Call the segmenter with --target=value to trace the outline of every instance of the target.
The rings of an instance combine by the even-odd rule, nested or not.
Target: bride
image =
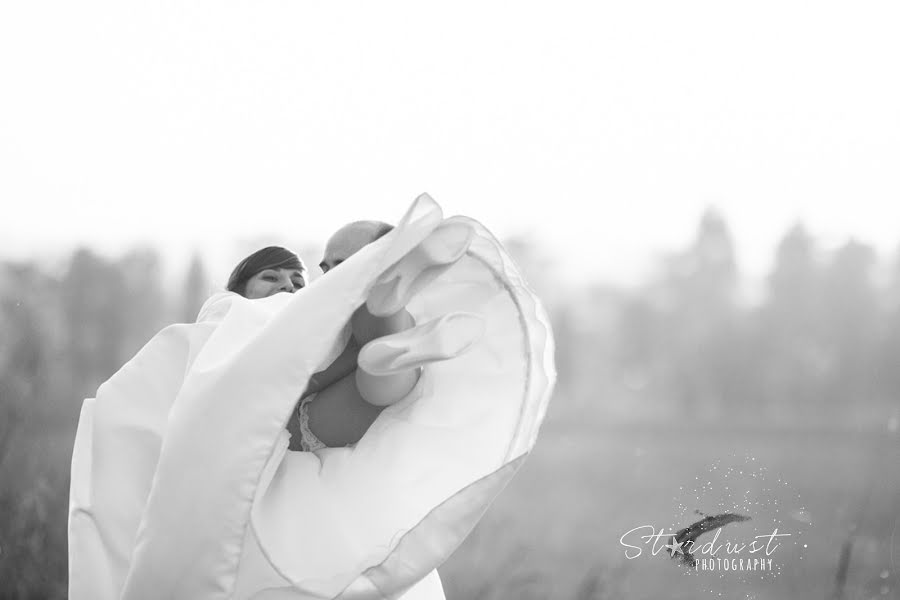
[[[420,195],[394,229],[358,250],[300,292],[249,299],[234,292],[209,299],[196,323],[169,326],[157,335],[82,406],[72,461],[69,522],[70,598],[444,598],[435,570],[465,538],[532,449],[555,380],[552,339],[546,315],[498,242],[477,222],[461,217],[444,219],[436,202]],[[321,387],[309,405],[309,427],[316,432],[315,404],[325,405],[332,383],[320,380],[360,332],[354,328],[354,316],[363,304],[374,317],[404,308],[418,325],[435,321],[435,345],[417,356],[418,326],[371,340],[373,351],[359,353],[360,370],[379,377],[414,372],[411,388],[402,397],[390,396],[360,436],[346,444],[323,443],[310,451],[292,452],[290,425],[298,400],[311,385]],[[456,223],[474,231],[466,251],[456,262],[423,278],[415,255]],[[468,347],[454,346],[434,363],[444,333],[458,331],[440,318],[457,313],[478,315],[486,325],[483,337]]]

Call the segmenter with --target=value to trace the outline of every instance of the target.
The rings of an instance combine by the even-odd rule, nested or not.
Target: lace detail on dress
[[[298,410],[301,433],[300,446],[301,444],[301,450],[309,452],[321,449],[327,447],[322,441],[317,438],[310,429],[308,423],[309,418],[307,411],[307,404],[317,395],[313,394],[303,399]]]

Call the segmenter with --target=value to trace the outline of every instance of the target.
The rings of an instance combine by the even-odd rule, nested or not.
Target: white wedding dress
[[[69,596],[71,600],[153,599],[327,599],[445,598],[436,569],[456,549],[525,460],[534,445],[555,380],[552,337],[545,312],[495,238],[478,223],[460,216],[444,220],[437,204],[425,195],[416,200],[396,228],[299,292],[252,301],[227,292],[209,299],[196,323],[167,326],[83,404],[72,459],[69,522]],[[462,220],[475,228],[476,238],[464,257],[414,298],[408,308],[419,323],[455,310],[477,313],[487,319],[486,335],[467,352],[450,360],[428,365],[412,394],[382,412],[357,445],[304,452],[289,451],[286,424],[311,374],[330,364],[349,340],[349,318],[381,275],[442,224]]]

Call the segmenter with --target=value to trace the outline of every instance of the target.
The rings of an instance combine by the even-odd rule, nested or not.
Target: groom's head
[[[323,272],[330,270],[354,254],[366,245],[375,241],[393,229],[392,225],[379,221],[357,221],[342,227],[336,232],[331,237],[327,242],[323,258],[319,265]]]

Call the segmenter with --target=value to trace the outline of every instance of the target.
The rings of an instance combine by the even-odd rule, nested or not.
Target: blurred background
[[[0,433],[0,598],[65,598],[67,577],[66,518],[69,462],[80,405],[166,324],[189,321],[242,257],[265,244],[296,249],[316,277],[324,240],[346,221],[369,218],[396,222],[416,195],[427,190],[449,213],[473,216],[501,238],[550,312],[556,337],[559,380],[538,444],[526,464],[440,573],[449,599],[552,598],[900,598],[900,176],[900,80],[889,75],[900,52],[900,9],[889,3],[758,3],[744,7],[714,3],[455,3],[451,6],[208,2],[4,4],[0,11]],[[789,531],[793,537],[774,556],[778,573],[692,573],[661,555],[627,559],[619,537],[637,526],[676,528],[727,509],[749,515],[761,530]],[[723,539],[747,536],[749,524],[723,528]]]

